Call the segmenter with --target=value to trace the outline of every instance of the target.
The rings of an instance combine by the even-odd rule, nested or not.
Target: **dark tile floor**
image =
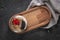
[[[50,28],[48,33],[48,30],[40,29],[41,28],[37,29],[33,30],[34,31],[26,32],[28,33],[18,35],[12,32],[8,27],[8,21],[11,16],[20,12],[24,11],[27,7],[29,4],[31,0],[0,0],[0,40],[60,40],[60,17],[58,23],[51,28]]]

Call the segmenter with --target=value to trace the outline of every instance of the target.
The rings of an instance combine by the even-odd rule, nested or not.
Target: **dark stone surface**
[[[31,0],[0,0],[0,40],[60,40],[60,17],[58,23],[48,30],[40,29],[41,28],[37,29],[36,29],[32,31],[30,31],[24,34],[16,34],[11,31],[8,26],[8,22],[10,17],[15,14],[16,14],[25,10],[29,4]]]
[[[18,33],[18,35],[14,33],[8,28],[8,24],[9,18],[13,15],[23,11],[26,10],[27,7],[31,0],[0,0],[0,39],[3,40],[22,40],[22,33],[20,36]]]

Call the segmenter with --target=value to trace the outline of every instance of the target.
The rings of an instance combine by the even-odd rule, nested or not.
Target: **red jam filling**
[[[20,20],[16,19],[13,19],[12,23],[14,24],[12,25],[19,25],[20,24]]]

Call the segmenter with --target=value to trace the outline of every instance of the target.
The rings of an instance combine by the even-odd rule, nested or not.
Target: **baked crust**
[[[51,18],[51,13],[49,9],[47,9],[49,8],[45,6],[41,6],[39,7],[35,7],[25,11],[17,14],[15,16],[19,15],[24,17],[27,21],[27,27],[24,32],[23,30],[21,33],[23,33],[37,28],[42,27],[48,24]],[[18,29],[20,29],[19,26]],[[11,30],[11,27],[10,28]],[[13,30],[14,30],[14,29],[13,28]],[[19,33],[20,33],[21,32],[19,32]]]

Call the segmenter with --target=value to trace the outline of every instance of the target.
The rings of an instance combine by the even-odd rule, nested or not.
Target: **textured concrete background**
[[[29,4],[31,0],[0,0],[0,40],[60,40],[60,26],[59,28],[60,24],[60,19],[57,24],[48,30],[46,30],[39,28],[32,31],[28,32],[24,34],[18,34],[18,35],[12,32],[8,27],[8,23],[9,19],[12,15],[16,14],[25,10]]]

